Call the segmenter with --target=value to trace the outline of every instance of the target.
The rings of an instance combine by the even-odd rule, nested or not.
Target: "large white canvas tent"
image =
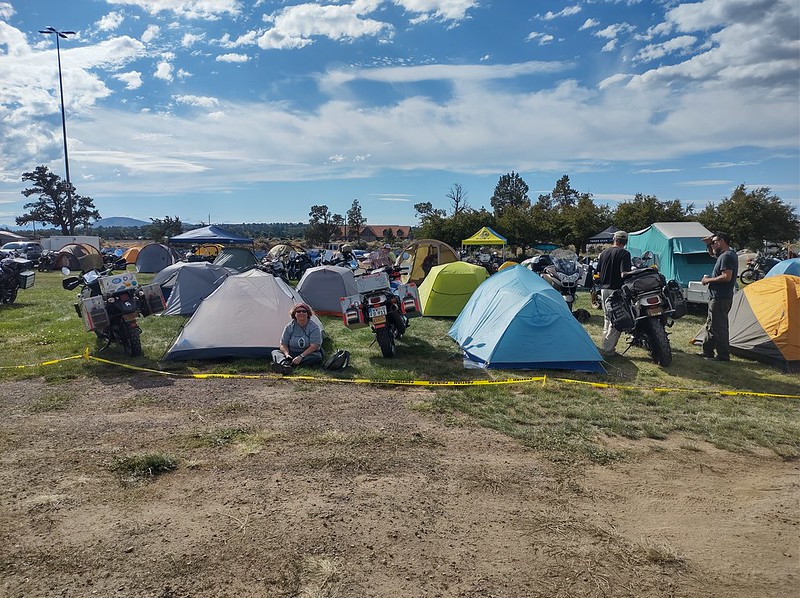
[[[341,316],[340,298],[358,294],[359,290],[353,272],[347,267],[324,265],[316,267],[308,268],[304,273],[296,288],[306,302],[320,315]]]
[[[233,272],[227,268],[206,262],[180,262],[166,267],[154,277],[152,283],[160,285],[165,298],[167,298],[166,309],[161,315],[190,315],[194,313],[201,302],[222,284]]]
[[[257,270],[227,277],[221,286],[202,302],[165,355],[164,360],[178,360],[235,357],[270,357],[273,350],[278,348],[283,329],[290,320],[289,311],[295,303],[302,301],[298,293],[278,278]],[[322,323],[314,315],[314,321],[323,329]]]

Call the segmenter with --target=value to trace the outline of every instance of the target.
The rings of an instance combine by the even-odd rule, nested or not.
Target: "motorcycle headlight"
[[[577,281],[580,276],[578,273],[564,277],[564,281],[572,283]]]

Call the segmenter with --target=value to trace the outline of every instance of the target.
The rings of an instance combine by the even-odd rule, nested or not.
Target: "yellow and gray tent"
[[[733,305],[729,316],[731,352],[737,355],[771,363],[790,371],[800,371],[800,277],[789,275],[777,275],[754,282],[734,295]]]
[[[485,267],[458,261],[438,266],[434,266],[418,288],[423,315],[428,316],[435,316],[454,317],[458,316],[474,292],[489,275]]]

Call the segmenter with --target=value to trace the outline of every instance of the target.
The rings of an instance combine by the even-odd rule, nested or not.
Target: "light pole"
[[[54,34],[57,46],[58,70],[61,107],[62,126],[63,140],[65,163],[67,190],[70,211],[71,209],[72,188],[71,186],[68,155],[66,125],[64,99],[61,64],[60,53],[60,38],[66,39],[70,35],[74,35],[75,31],[59,31],[52,27],[48,27],[44,30],[38,32],[47,35]]]

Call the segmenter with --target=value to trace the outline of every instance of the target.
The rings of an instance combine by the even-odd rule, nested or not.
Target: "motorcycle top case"
[[[356,278],[357,285],[360,293],[368,293],[375,290],[384,289],[388,289],[390,285],[389,276],[384,272],[374,272],[376,273],[362,275]]]
[[[29,289],[33,287],[35,282],[35,271],[24,271],[19,274],[20,289]]]
[[[161,287],[157,284],[150,284],[139,287],[139,292],[142,298],[139,302],[140,310],[144,317],[163,312],[166,306]]]
[[[110,324],[110,319],[105,306],[105,299],[101,296],[95,296],[93,297],[86,297],[82,299],[79,305],[79,311],[82,317],[86,331],[98,330],[99,331],[106,329]]]
[[[99,283],[101,292],[105,297],[125,290],[132,291],[138,287],[138,283],[135,272],[126,273],[114,274],[100,278]]]

